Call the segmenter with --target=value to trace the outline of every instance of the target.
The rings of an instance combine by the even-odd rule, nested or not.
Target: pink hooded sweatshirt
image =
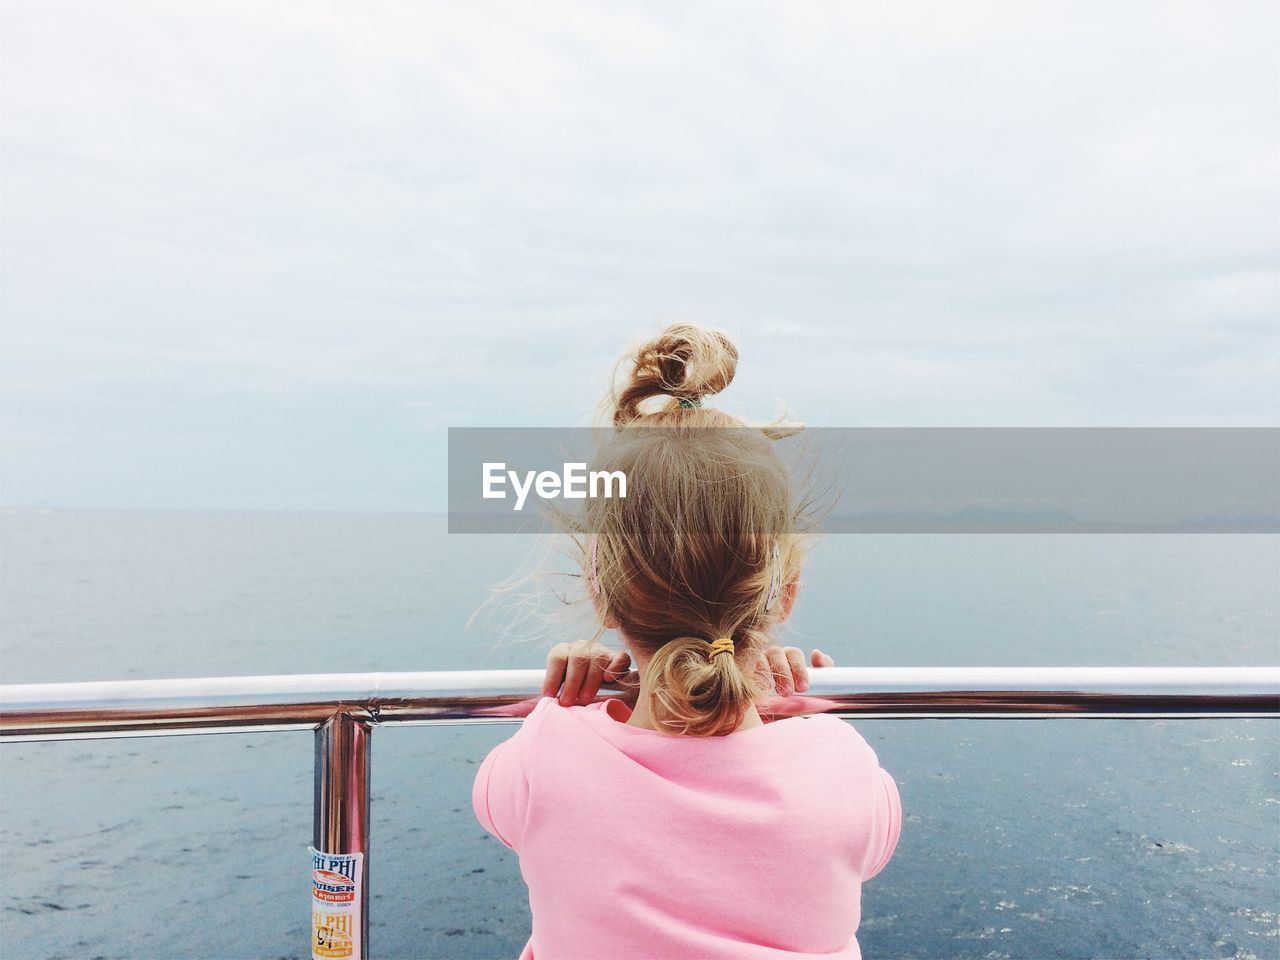
[[[859,960],[860,886],[884,867],[897,845],[902,815],[896,783],[879,765],[875,752],[851,725],[831,715],[794,716],[717,738],[673,737],[626,723],[631,710],[618,699],[565,708],[553,697],[542,697],[512,737],[494,747],[481,764],[473,786],[473,807],[482,826],[516,852],[529,892],[533,932],[519,959],[670,960]]]

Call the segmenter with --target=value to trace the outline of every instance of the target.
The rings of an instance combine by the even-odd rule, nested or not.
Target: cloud
[[[82,481],[86,460],[105,476],[172,451],[171,414],[259,450],[258,426],[286,410],[317,444],[342,404],[403,431],[330,494],[334,506],[371,500],[406,448],[439,450],[449,423],[580,424],[603,387],[610,359],[626,341],[679,317],[726,327],[739,338],[746,363],[727,405],[763,417],[781,396],[811,423],[948,425],[1275,423],[1280,198],[1273,11],[1269,5],[929,3],[546,5],[155,3],[128,0],[114,5],[13,3],[5,8],[0,120],[4,228],[4,501],[99,502]],[[230,447],[179,485],[155,487],[146,503],[240,503],[247,466]],[[291,503],[291,488],[267,476],[254,502]],[[418,468],[435,477],[434,452]]]

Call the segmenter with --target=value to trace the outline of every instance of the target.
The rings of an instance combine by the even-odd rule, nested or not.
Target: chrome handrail
[[[337,712],[371,723],[437,723],[514,721],[524,715],[542,682],[542,670],[511,670],[292,675],[0,685],[0,740],[32,740],[248,731],[262,728],[313,729]],[[1280,667],[1055,667],[871,668],[831,667],[810,669],[810,688],[802,695],[768,698],[761,706],[777,715],[828,713],[847,718],[1146,717],[1280,716]],[[604,688],[599,699],[621,696],[617,688]]]
[[[103,738],[313,728],[316,754],[313,840],[317,851],[363,855],[355,957],[368,956],[368,853],[370,748],[373,726],[386,723],[426,724],[518,721],[537,703],[543,670],[518,670],[296,675],[0,685],[0,740],[15,741]],[[1058,717],[1127,718],[1280,717],[1280,667],[1032,668],[868,668],[811,668],[805,693],[761,701],[762,714],[771,718],[819,713],[851,718],[1039,718]],[[622,696],[621,690],[605,688],[598,699]]]

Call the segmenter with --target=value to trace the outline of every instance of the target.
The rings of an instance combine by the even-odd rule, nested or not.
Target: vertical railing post
[[[368,922],[370,897],[368,846],[371,725],[340,711],[316,728],[315,744],[314,845],[317,850],[333,854],[363,854],[362,875],[360,879],[358,960],[368,960]]]

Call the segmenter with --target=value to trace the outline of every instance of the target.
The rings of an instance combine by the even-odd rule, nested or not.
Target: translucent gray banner
[[[799,528],[837,533],[1280,533],[1280,428],[814,428],[771,442],[769,448],[791,471],[801,496],[811,496],[816,504]],[[552,512],[590,533],[588,501],[624,495],[616,470],[601,470],[600,451],[616,434],[611,430],[540,428],[450,428],[448,460],[449,531],[456,533],[542,533],[556,528]],[[710,430],[667,431],[674,450],[704,443]],[[636,497],[639,477],[632,472],[624,494]]]

